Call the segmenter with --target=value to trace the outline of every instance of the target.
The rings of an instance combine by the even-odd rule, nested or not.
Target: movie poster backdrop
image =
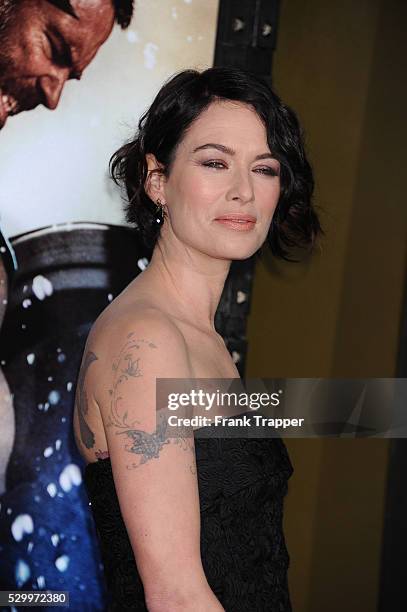
[[[138,0],[133,8],[131,0],[106,0],[19,0],[0,0],[0,326],[0,499],[0,590],[69,590],[71,611],[106,610],[107,604],[97,540],[82,479],[83,462],[75,446],[71,422],[76,378],[85,340],[94,319],[133,277],[147,266],[149,255],[124,223],[120,194],[107,176],[108,158],[134,132],[137,121],[163,82],[176,71],[189,67],[204,68],[212,65],[218,8],[218,0]],[[240,298],[238,306],[243,313],[248,304]]]

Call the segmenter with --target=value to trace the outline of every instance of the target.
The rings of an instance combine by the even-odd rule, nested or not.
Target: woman
[[[312,173],[304,153],[300,129],[295,116],[260,78],[235,68],[213,68],[200,73],[192,70],[181,72],[164,85],[141,120],[135,138],[112,157],[112,173],[116,181],[124,183],[128,195],[127,216],[154,249],[150,264],[100,315],[89,335],[79,378],[74,421],[77,443],[87,463],[85,479],[100,537],[107,581],[112,597],[111,610],[188,611],[217,611],[290,610],[287,581],[288,556],[282,532],[282,502],[292,468],[281,439],[202,439],[194,435],[190,440],[173,438],[156,422],[155,401],[156,378],[239,378],[237,369],[214,325],[214,318],[231,261],[251,257],[267,240],[276,256],[288,257],[288,247],[311,246],[321,228],[310,201],[313,187]]]

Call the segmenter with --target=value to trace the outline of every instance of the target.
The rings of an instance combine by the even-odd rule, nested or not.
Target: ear
[[[158,162],[153,154],[147,153],[146,159],[148,170],[145,186],[145,192],[153,202],[157,202],[157,200],[165,201],[164,192],[165,177],[163,171],[163,166]]]

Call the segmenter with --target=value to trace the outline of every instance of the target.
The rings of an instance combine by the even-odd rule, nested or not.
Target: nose
[[[251,202],[254,198],[254,191],[252,182],[250,174],[248,171],[241,169],[236,169],[233,175],[233,179],[227,194],[227,200],[239,200],[243,203]]]
[[[51,75],[45,75],[39,78],[39,83],[43,96],[43,103],[48,109],[54,110],[57,106],[65,83],[68,77],[68,71],[62,69]]]

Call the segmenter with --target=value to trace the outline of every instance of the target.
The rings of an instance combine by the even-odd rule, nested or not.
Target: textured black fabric
[[[283,499],[287,491],[287,481],[293,470],[283,441],[279,438],[195,438],[195,444],[201,515],[201,557],[208,583],[227,612],[291,612],[287,581],[289,558],[282,529]],[[118,503],[109,459],[101,459],[86,466],[85,481],[101,545],[107,583],[112,599],[108,611],[146,611],[143,588]]]

